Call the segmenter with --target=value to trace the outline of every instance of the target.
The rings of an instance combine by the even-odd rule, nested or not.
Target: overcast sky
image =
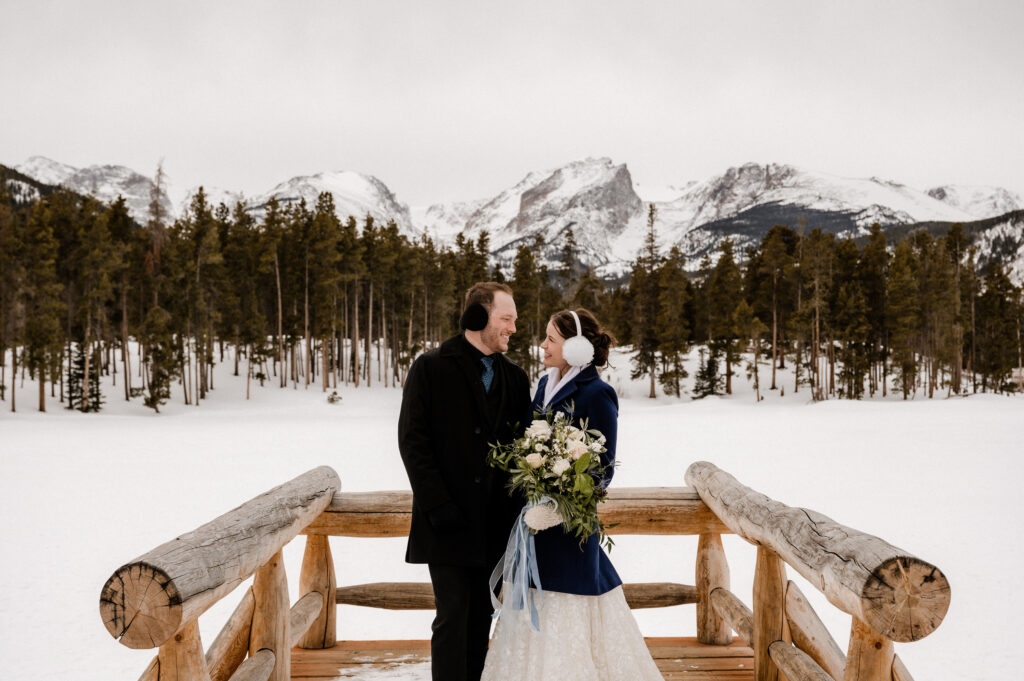
[[[1024,4],[1020,0],[899,2],[776,1],[466,2],[341,2],[127,2],[0,0],[0,163],[14,165],[37,153],[72,165],[123,164],[150,176],[162,157],[177,195],[199,183],[256,195],[293,176],[328,170],[354,170],[378,176],[408,205],[487,197],[511,186],[531,170],[548,169],[593,155],[625,162],[640,185],[680,185],[749,161],[787,163],[843,176],[892,178],[921,189],[944,183],[1000,185],[1024,194]]]

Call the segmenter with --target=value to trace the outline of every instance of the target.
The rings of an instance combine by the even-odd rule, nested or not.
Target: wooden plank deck
[[[390,641],[341,641],[333,648],[321,650],[305,650],[297,648],[292,649],[292,679],[299,681],[328,681],[332,679],[357,678],[372,669],[375,678],[380,678],[380,672],[390,669],[400,670],[401,665],[429,662],[430,657],[429,640],[394,640]],[[729,646],[701,645],[694,637],[645,638],[658,667],[667,681],[753,681],[753,651],[738,640]]]

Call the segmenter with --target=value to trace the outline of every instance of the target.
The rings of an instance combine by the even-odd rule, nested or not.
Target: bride
[[[540,627],[534,631],[527,610],[502,609],[487,656],[481,681],[653,681],[662,679],[622,593],[622,581],[600,546],[598,534],[591,535],[581,548],[579,540],[558,525],[536,533],[535,544],[542,597],[537,599]],[[607,363],[609,349],[614,340],[587,309],[561,310],[550,318],[542,347],[548,372],[540,381],[531,406],[534,412],[563,411],[577,427],[582,419],[605,436],[607,452],[602,457],[606,472],[601,484],[607,486],[612,476],[616,442],[618,406],[616,391],[599,377],[597,369]]]

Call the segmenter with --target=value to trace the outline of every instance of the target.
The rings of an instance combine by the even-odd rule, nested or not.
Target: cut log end
[[[877,632],[896,642],[910,642],[922,639],[939,627],[948,611],[951,595],[949,584],[945,576],[937,567],[915,557],[899,556],[886,561],[876,568],[865,585],[862,596],[868,607],[865,613],[865,621]]]
[[[127,647],[135,649],[146,649],[160,646],[178,631],[182,623],[182,599],[170,577],[162,570],[146,563],[131,563],[120,568],[109,578],[102,590],[100,598],[100,614],[109,633]]]

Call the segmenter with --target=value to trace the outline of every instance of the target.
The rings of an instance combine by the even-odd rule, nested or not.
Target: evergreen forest
[[[462,295],[475,281],[498,280],[513,287],[520,319],[508,353],[535,379],[543,369],[538,349],[551,313],[568,306],[592,308],[622,345],[630,346],[632,375],[671,395],[731,394],[737,374],[752,380],[758,399],[766,390],[808,394],[815,400],[897,394],[905,398],[1018,390],[1012,371],[1021,365],[1022,292],[998,262],[978,266],[979,257],[958,224],[939,237],[920,230],[891,243],[877,224],[863,240],[842,239],[809,225],[776,225],[745,255],[724,239],[717,259],[688,264],[678,248],[659,249],[655,206],[650,206],[646,238],[625,282],[611,287],[580,262],[571,228],[559,236],[559,263],[539,262],[544,243],[521,244],[508,272],[490,264],[488,234],[446,245],[402,235],[394,222],[337,214],[331,193],[321,193],[314,204],[268,202],[260,214],[241,206],[211,205],[200,188],[183,216],[172,222],[161,207],[162,172],[158,169],[147,221],[139,225],[121,199],[109,205],[61,188],[45,188],[36,199],[12,193],[0,166],[0,397],[14,411],[26,398],[41,411],[49,404],[91,412],[113,399],[137,400],[156,411],[172,397],[199,406],[214,387],[214,365],[230,361],[234,375],[246,377],[246,391],[299,387],[327,392],[341,385],[400,387],[414,357],[457,332]],[[699,357],[692,390],[683,390],[685,356]],[[22,396],[17,385],[27,375],[38,380],[38,395]],[[118,395],[101,394],[99,376],[113,376]],[[793,370],[787,386],[775,374],[788,365]]]

